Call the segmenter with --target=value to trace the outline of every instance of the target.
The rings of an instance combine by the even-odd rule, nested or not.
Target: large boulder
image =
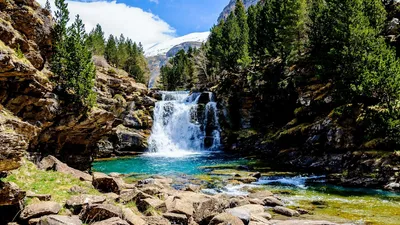
[[[159,199],[152,198],[148,198],[146,199],[140,200],[137,206],[138,208],[141,212],[145,212],[150,209],[153,209],[157,211],[166,212],[166,206],[165,202]]]
[[[51,215],[49,216],[45,216],[40,218],[38,225],[81,225],[82,223],[78,216],[69,216],[55,215]]]
[[[0,181],[0,206],[4,206],[20,204],[18,203],[22,200],[23,200],[26,194],[26,192],[19,189],[19,188],[15,183],[9,182],[4,182]]]
[[[108,193],[106,192],[112,192],[118,194],[123,188],[122,184],[116,180],[116,179],[105,174],[104,173],[94,172],[93,175],[93,181],[92,183],[95,188],[102,192]]]
[[[276,206],[282,206],[284,205],[282,201],[279,200],[274,197],[267,197],[263,199],[263,202],[265,206],[275,207]]]
[[[189,201],[187,201],[172,197],[166,200],[167,212],[174,213],[183,214],[189,217],[193,216],[194,212],[193,203]]]
[[[252,219],[253,216],[257,214],[260,214],[264,212],[264,207],[260,205],[250,204],[246,205],[245,205],[229,209],[226,210],[226,212],[239,218],[245,223],[243,224],[248,224]]]
[[[210,196],[204,194],[187,191],[183,191],[178,193],[176,197],[177,197],[183,201],[187,202],[192,204],[193,206],[194,211],[193,216],[194,221],[198,223],[203,222],[205,221],[203,220],[209,220],[216,215],[223,212],[224,208],[226,208],[228,204],[224,202],[221,198]]]
[[[84,207],[79,216],[82,221],[93,221],[91,222],[105,220],[114,217],[122,217],[122,209],[117,206],[109,204],[101,204],[97,205],[89,205],[85,207]]]
[[[209,224],[210,225],[244,225],[244,224],[241,219],[228,213],[222,213],[218,215],[214,217],[213,217]]]
[[[0,181],[0,221],[11,221],[15,218],[14,217],[18,216],[21,211],[23,207],[21,203],[22,203],[25,196],[25,191],[20,190],[17,185],[11,182],[4,182]]]
[[[31,204],[25,207],[23,211],[21,212],[20,217],[23,220],[27,220],[31,218],[45,216],[43,215],[57,214],[61,209],[62,208],[60,204],[56,202],[46,201],[48,202],[42,202]]]
[[[81,180],[88,181],[92,181],[92,176],[91,176],[87,173],[81,171],[70,167],[66,164],[57,159],[56,157],[49,155],[41,160],[38,166],[40,169],[47,170],[54,170],[63,173],[72,175],[72,176]]]
[[[249,224],[249,223],[251,219],[251,214],[248,210],[237,208],[233,208],[231,209],[227,209],[226,212],[236,217],[237,217],[242,220],[244,224]]]

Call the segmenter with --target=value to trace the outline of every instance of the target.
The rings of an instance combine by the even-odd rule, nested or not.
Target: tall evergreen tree
[[[113,65],[116,65],[117,63],[117,44],[113,35],[110,35],[107,41],[105,49],[105,57],[108,62]]]
[[[249,31],[249,54],[251,57],[253,62],[256,61],[260,54],[257,37],[258,28],[259,24],[259,16],[262,6],[262,4],[258,3],[260,4],[253,5],[248,8],[247,25],[248,23]]]
[[[69,92],[72,92],[76,102],[81,101],[83,105],[91,107],[95,104],[96,98],[96,94],[92,89],[94,85],[95,73],[95,67],[92,61],[92,56],[90,52],[87,48],[85,42],[85,37],[86,35],[84,26],[82,21],[77,14],[75,21],[72,25],[68,30],[68,38],[66,42],[66,47],[68,54],[66,57],[67,59],[67,68],[66,72],[64,76],[66,80],[66,85]]]
[[[260,48],[264,50],[264,54],[263,55],[264,61],[270,57],[277,58],[275,57],[280,57],[285,64],[293,55],[298,53],[301,47],[301,34],[304,30],[306,3],[305,5],[305,0],[289,0],[285,1],[277,0],[265,1],[263,8],[258,16],[260,16],[259,21],[260,21],[257,38]]]
[[[244,67],[246,67],[251,63],[251,59],[249,56],[249,27],[247,21],[247,17],[246,10],[242,1],[243,0],[237,0],[235,6],[234,15],[235,13],[236,20],[239,27],[239,33],[236,40],[237,44],[237,55],[238,53],[237,59],[238,57],[237,63]]]
[[[95,28],[89,33],[87,40],[87,45],[90,51],[95,55],[104,55],[105,51],[105,46],[104,33],[100,24],[97,24]]]

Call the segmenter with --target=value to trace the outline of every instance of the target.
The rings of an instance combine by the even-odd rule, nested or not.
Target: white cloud
[[[97,23],[101,25],[107,38],[109,34],[112,34],[118,36],[122,33],[126,37],[128,37],[137,42],[141,42],[145,45],[160,42],[171,39],[175,36],[175,29],[152,13],[146,12],[139,8],[129,6],[125,4],[114,1],[110,2],[104,1],[93,1],[89,2],[71,1],[67,1],[70,14],[70,19],[72,22],[78,13],[85,24],[86,31],[88,32],[94,28]],[[50,0],[52,9],[54,12],[55,10],[54,0]],[[36,0],[44,7],[46,0]],[[159,0],[150,0],[154,2]]]
[[[148,1],[153,2],[157,4],[159,3],[159,0],[150,0]]]

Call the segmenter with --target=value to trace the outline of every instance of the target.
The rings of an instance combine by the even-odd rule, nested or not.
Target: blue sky
[[[145,47],[170,40],[170,39],[195,32],[202,32],[209,31],[213,24],[215,24],[220,13],[230,0],[66,0],[70,12],[71,24],[75,15],[79,14],[84,23],[87,32],[93,29],[97,23],[101,25],[105,34],[106,38],[111,34],[115,36],[122,34],[136,42],[141,42]],[[54,0],[49,0],[52,9],[56,9]],[[46,0],[36,0],[44,7]]]
[[[229,2],[229,0],[123,0],[116,2],[121,2],[134,7],[138,7],[157,15],[175,29],[178,36],[180,36],[194,32],[198,32],[209,31],[213,24],[215,24],[219,15],[223,9]]]

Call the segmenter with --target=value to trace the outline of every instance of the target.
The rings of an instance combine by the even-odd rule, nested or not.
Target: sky
[[[119,36],[122,33],[134,41],[139,42],[146,46],[165,41],[175,37],[182,36],[191,33],[209,31],[213,24],[215,24],[219,15],[223,9],[229,2],[229,0],[120,0],[116,1],[96,0],[83,1],[67,0],[69,7],[71,21],[73,21],[76,14],[79,14],[85,25],[87,31],[90,31],[98,23],[101,25],[106,36],[110,34]],[[50,0],[53,12],[55,9],[54,0]],[[43,6],[47,0],[36,0]]]

